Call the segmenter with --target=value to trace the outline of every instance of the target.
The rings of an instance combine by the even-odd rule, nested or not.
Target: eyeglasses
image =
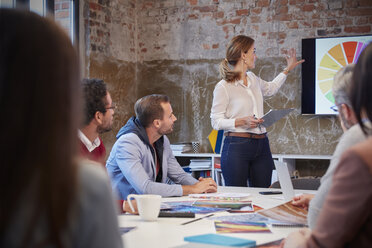
[[[338,113],[338,106],[336,105],[332,106],[329,108],[334,111],[336,113]]]
[[[113,101],[110,107],[106,107],[105,109],[111,109],[115,110],[117,107],[115,103]]]
[[[330,109],[331,109],[336,113],[340,112],[338,111],[338,107],[342,105],[343,104],[345,103],[339,103],[341,104],[337,104],[335,105],[330,107]]]

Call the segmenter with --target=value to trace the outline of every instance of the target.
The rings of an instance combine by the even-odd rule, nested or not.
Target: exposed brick
[[[279,14],[287,14],[288,12],[288,7],[286,6],[281,6],[277,9],[276,13]]]
[[[142,48],[141,51],[142,53],[146,53],[147,51],[147,49],[146,48]]]
[[[62,9],[69,9],[70,7],[70,3],[68,2],[64,2],[66,3],[62,3],[61,6]]]
[[[347,14],[350,16],[371,16],[372,14],[372,8],[359,8],[355,9],[349,9],[347,10]]]
[[[281,5],[287,5],[288,4],[288,0],[280,0],[279,3]]]
[[[270,0],[261,0],[257,2],[257,7],[268,7],[270,3]]]
[[[213,13],[213,17],[216,19],[223,18],[224,16],[224,12],[222,11],[218,11],[220,12],[215,12]]]
[[[98,11],[102,10],[102,8],[99,4],[91,2],[89,4],[90,9],[93,10],[98,10]]]
[[[105,18],[105,22],[107,23],[111,23],[111,18],[110,17],[106,15]]]
[[[261,22],[261,20],[260,16],[252,16],[250,17],[251,23],[257,23]]]
[[[342,7],[342,1],[336,0],[332,0],[328,2],[329,9],[341,9]]]
[[[247,9],[238,9],[240,10],[236,10],[236,15],[239,16],[248,15],[249,14],[249,10]]]
[[[54,8],[54,10],[60,10],[62,8],[60,3],[55,3]]]
[[[302,27],[307,28],[311,28],[312,27],[311,23],[310,23],[307,21],[299,21],[299,22],[301,26]]]
[[[336,20],[332,19],[333,20],[328,20],[327,23],[327,27],[333,27],[337,25],[338,24]]]
[[[359,6],[364,7],[371,7],[372,5],[372,1],[370,0],[360,0],[358,1],[359,5]]]
[[[200,12],[213,12],[217,10],[217,6],[215,5],[211,5],[209,6],[195,7],[192,9]]]
[[[193,20],[198,19],[198,15],[193,14],[189,14],[191,15],[188,15],[188,19]]]
[[[188,3],[192,6],[194,6],[198,4],[198,0],[187,0]]]
[[[278,34],[278,38],[281,39],[285,39],[287,35],[285,32],[279,32]]]
[[[291,21],[293,22],[286,23],[287,27],[291,29],[297,29],[298,27],[298,22],[296,21]]]
[[[59,11],[55,13],[55,18],[59,19],[61,18],[65,18],[69,17],[69,11],[63,10],[65,11]]]
[[[292,19],[292,15],[290,14],[279,14],[281,15],[277,15],[273,18],[276,20],[283,21],[291,21]]]
[[[314,5],[306,4],[308,5],[303,5],[301,9],[302,11],[307,12],[313,11],[315,8],[315,6]]]
[[[153,7],[153,3],[151,2],[146,2],[142,4],[142,10],[152,8]]]
[[[347,33],[367,33],[371,32],[371,26],[358,26],[360,27],[352,26],[348,26],[344,28],[344,31]]]
[[[249,10],[251,11],[250,12],[254,14],[260,14],[262,12],[262,8],[253,8]]]
[[[289,0],[289,4],[292,5],[296,5],[303,4],[304,1],[302,0]]]
[[[317,30],[317,35],[320,36],[334,35],[342,33],[341,32],[341,28],[334,28],[332,29],[328,29],[324,30],[326,29]]]
[[[339,20],[339,24],[342,25],[352,25],[353,23],[353,19],[347,18],[343,18]]]
[[[210,48],[209,44],[203,44],[203,49],[206,50],[210,50]]]
[[[216,44],[212,44],[212,48],[215,49],[219,48],[219,44],[218,43]]]
[[[355,24],[358,25],[369,24],[368,20],[370,19],[367,17],[360,17],[355,19]]]
[[[312,26],[315,27],[323,27],[323,22],[320,20],[315,20],[312,22]]]
[[[237,18],[233,19],[225,19],[221,21],[223,22],[217,22],[218,25],[233,24],[240,24],[241,20],[241,18]]]

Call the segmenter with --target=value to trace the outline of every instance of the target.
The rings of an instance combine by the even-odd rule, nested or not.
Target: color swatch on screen
[[[334,46],[326,52],[323,56],[317,69],[317,79],[318,85],[322,93],[331,103],[335,104],[335,101],[333,97],[332,92],[333,78],[337,71],[348,64],[356,63],[357,60],[361,52],[366,45],[365,43],[356,41],[349,41],[340,43]]]

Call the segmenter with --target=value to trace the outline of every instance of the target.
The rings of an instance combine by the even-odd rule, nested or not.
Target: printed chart
[[[332,89],[333,79],[337,71],[348,64],[356,63],[357,60],[361,52],[367,44],[362,42],[354,41],[350,41],[337,44],[327,51],[321,59],[320,63],[317,69],[317,79],[318,85],[322,93],[329,102],[334,105],[335,101],[332,95]]]

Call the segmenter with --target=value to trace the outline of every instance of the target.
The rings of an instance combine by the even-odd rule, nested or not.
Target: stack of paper
[[[190,162],[189,166],[191,170],[191,171],[202,170],[206,170],[211,169],[212,163],[210,159],[191,159]]]
[[[192,144],[191,142],[182,142],[184,143],[179,143],[171,144],[170,146],[173,153],[178,153],[191,152],[193,151]]]

